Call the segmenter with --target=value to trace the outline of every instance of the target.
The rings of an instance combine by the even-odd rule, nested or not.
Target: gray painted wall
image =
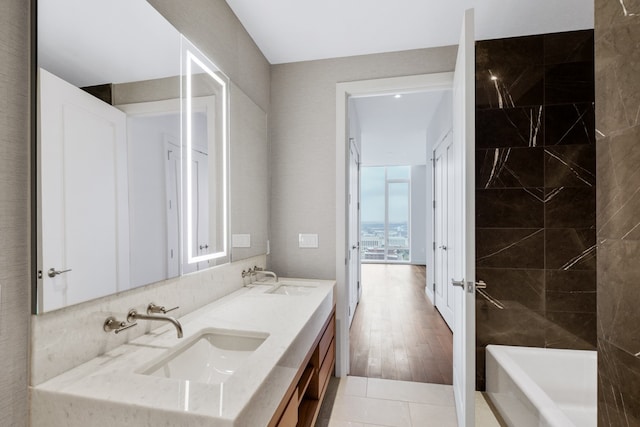
[[[270,65],[251,38],[231,9],[224,0],[187,0],[183,1],[167,0],[146,0],[152,5],[170,22],[206,55],[251,99],[264,111],[269,112],[270,70]]]
[[[271,267],[280,275],[329,279],[335,278],[335,242],[336,226],[335,187],[336,83],[372,79],[451,71],[454,67],[457,47],[446,47],[275,65],[271,69],[271,114],[270,118],[272,183],[271,190]],[[319,249],[298,249],[298,233],[319,233]]]
[[[0,237],[3,247],[0,257],[0,425],[17,427],[28,425],[28,395],[27,391],[30,296],[29,265],[29,225],[28,221],[29,203],[29,58],[29,2],[24,0],[3,0],[0,16],[0,153]]]

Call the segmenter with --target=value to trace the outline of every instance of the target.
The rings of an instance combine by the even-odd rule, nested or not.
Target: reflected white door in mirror
[[[41,274],[43,283],[43,310],[51,310],[130,288],[128,238],[129,230],[128,205],[126,115],[122,112],[41,69],[40,73],[41,201],[39,206],[42,220],[40,233],[42,266],[53,273]]]

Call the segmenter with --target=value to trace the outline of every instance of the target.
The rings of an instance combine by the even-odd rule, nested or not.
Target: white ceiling
[[[180,75],[180,33],[158,12],[146,0],[110,0],[106,8],[104,0],[38,0],[38,64],[48,71],[79,87],[109,83],[119,83],[152,79]]]
[[[362,148],[361,159],[363,166],[420,165],[426,164],[427,157],[426,150],[426,135],[427,127],[440,102],[446,91],[433,91],[427,92],[403,94],[401,98],[396,98],[392,95],[388,95],[354,98],[354,110],[348,114],[356,114],[360,125]]]
[[[226,0],[268,60],[272,64],[451,45],[457,44],[464,9],[475,8],[476,38],[480,40],[583,29],[593,28],[594,0],[325,0],[321,1],[283,0],[258,1],[254,0]]]

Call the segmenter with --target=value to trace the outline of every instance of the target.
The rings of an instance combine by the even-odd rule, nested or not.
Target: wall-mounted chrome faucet
[[[254,273],[253,274],[257,276],[257,274],[262,274],[266,276],[271,276],[274,278],[275,282],[278,282],[278,277],[275,273],[271,271],[262,270],[260,271],[254,271]]]
[[[247,277],[249,277],[249,284],[253,283],[252,282],[252,278],[253,276],[257,276],[257,274],[262,274],[266,276],[270,276],[274,278],[275,282],[278,282],[278,277],[275,273],[271,271],[267,271],[260,267],[256,266],[252,267],[254,268],[249,268],[249,269],[245,271],[244,269],[242,272],[242,277],[243,279]]]
[[[133,322],[136,320],[154,320],[168,322],[173,324],[176,329],[178,338],[183,338],[183,333],[182,326],[178,320],[170,316],[166,316],[162,314],[147,314],[139,313],[137,310],[133,309],[128,312],[127,321],[129,322]],[[149,312],[150,308],[149,306],[146,311]],[[163,308],[162,306],[157,309]]]

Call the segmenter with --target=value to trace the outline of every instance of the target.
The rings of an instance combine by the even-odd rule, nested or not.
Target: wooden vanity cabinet
[[[315,341],[281,403],[268,426],[271,427],[306,427],[313,426],[316,422],[321,405],[326,392],[328,383],[335,366],[335,306],[332,312]]]

